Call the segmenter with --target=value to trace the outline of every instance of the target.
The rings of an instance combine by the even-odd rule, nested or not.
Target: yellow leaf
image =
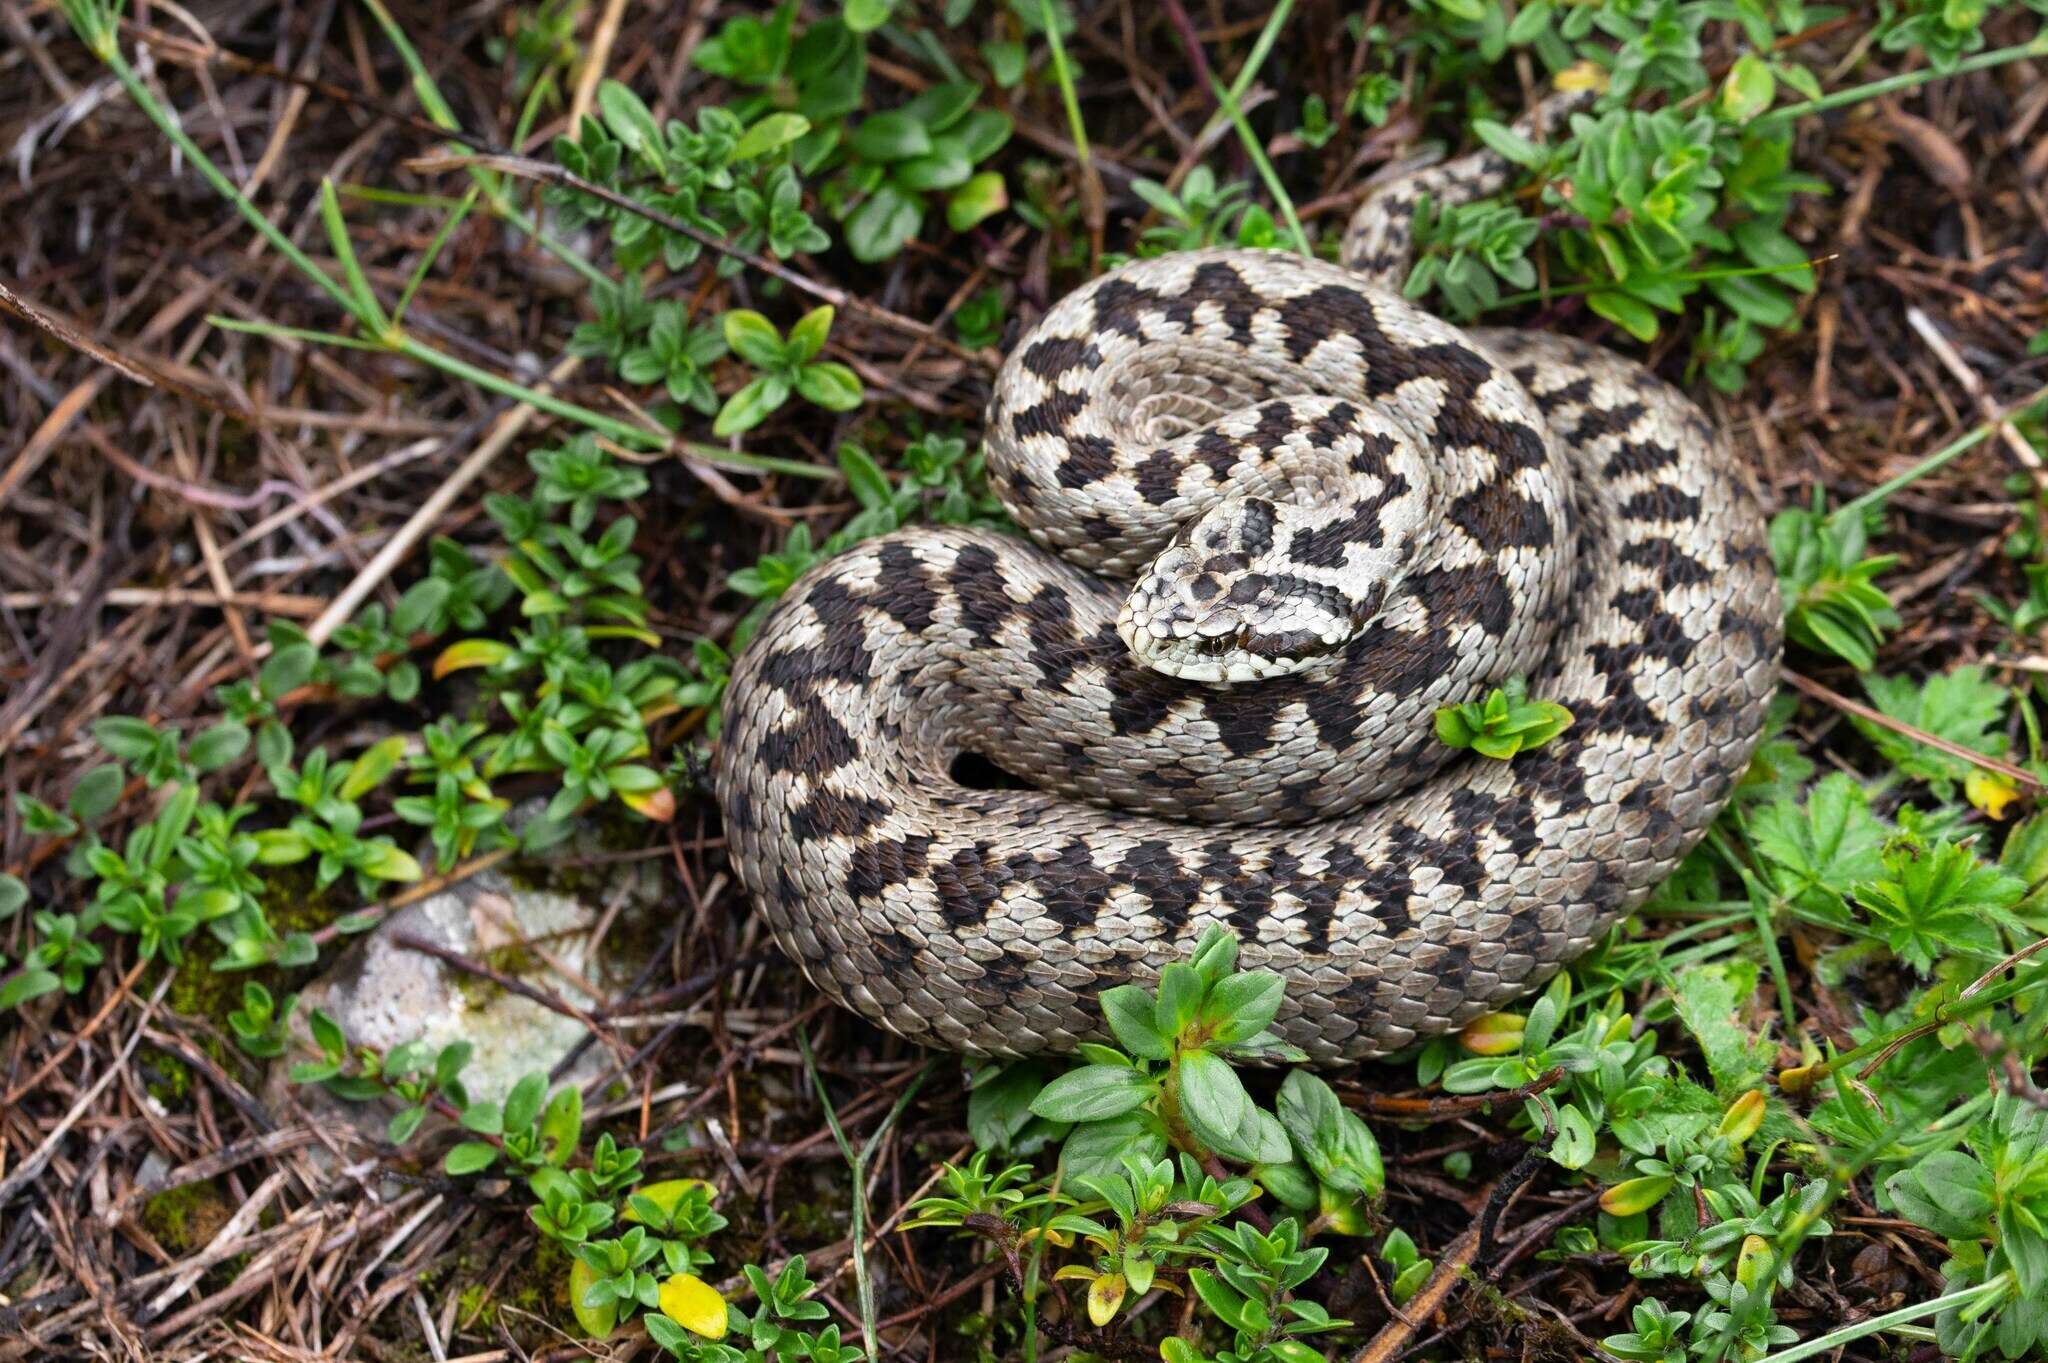
[[[1646,1211],[1655,1206],[1673,1187],[1673,1178],[1662,1175],[1653,1175],[1634,1178],[1608,1188],[1600,1197],[1599,1204],[1608,1214],[1619,1217]]]
[[[1524,1016],[1512,1013],[1492,1013],[1473,1020],[1460,1032],[1460,1040],[1466,1049],[1483,1056],[1500,1056],[1514,1053],[1521,1048],[1525,1024]]]
[[[438,655],[433,665],[432,674],[434,679],[439,680],[454,671],[471,668],[492,666],[509,656],[512,651],[509,646],[499,641],[487,639],[468,639],[452,644]]]
[[[715,1340],[724,1337],[728,1328],[728,1306],[716,1289],[693,1274],[679,1273],[668,1278],[659,1288],[659,1303],[663,1314],[702,1337]]]
[[[1806,1091],[1821,1078],[1819,1065],[1805,1065],[1781,1071],[1777,1077],[1778,1085],[1784,1092],[1798,1094]]]
[[[652,821],[666,823],[673,820],[677,809],[674,793],[668,786],[663,785],[644,792],[631,793],[623,791],[617,792],[620,800],[637,813]]]
[[[1111,1273],[1097,1277],[1088,1290],[1087,1309],[1090,1320],[1098,1327],[1106,1326],[1114,1317],[1126,1294],[1126,1280],[1121,1273]]]
[[[1759,1235],[1751,1234],[1742,1241],[1737,1260],[1736,1279],[1744,1286],[1753,1289],[1773,1272],[1775,1265],[1775,1258],[1769,1242]]]
[[[1745,1141],[1759,1129],[1765,1114],[1766,1104],[1765,1096],[1761,1090],[1753,1089],[1744,1093],[1729,1105],[1718,1127],[1718,1133],[1739,1143]]]
[[[579,1326],[594,1340],[602,1340],[608,1337],[615,1326],[617,1317],[617,1302],[609,1301],[601,1305],[585,1305],[584,1297],[597,1280],[595,1272],[580,1259],[571,1264],[569,1279],[569,1289],[572,1311]]]
[[[654,1203],[664,1216],[671,1216],[685,1193],[692,1187],[713,1187],[705,1180],[687,1178],[661,1181],[644,1185],[634,1191],[637,1195],[645,1197]],[[629,1201],[620,1219],[629,1222],[638,1222],[640,1218]]]
[[[1557,73],[1553,78],[1553,88],[1559,91],[1573,91],[1590,90],[1604,93],[1608,85],[1608,73],[1594,61],[1582,60]]]
[[[352,801],[357,800],[381,783],[397,766],[404,754],[407,743],[405,735],[391,735],[363,751],[350,764],[349,773],[338,791],[342,799]]]
[[[1362,1237],[1370,1234],[1372,1229],[1365,1200],[1322,1183],[1319,1187],[1319,1209],[1329,1229],[1339,1234]]]
[[[1965,778],[1964,789],[1969,802],[1994,820],[2003,819],[2007,808],[2019,795],[2018,788],[2010,779],[2002,774],[1982,769],[1975,769]]]

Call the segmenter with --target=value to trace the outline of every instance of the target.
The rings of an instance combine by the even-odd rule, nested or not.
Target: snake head
[[[1381,609],[1389,583],[1373,566],[1351,562],[1335,570],[1291,560],[1288,551],[1295,508],[1255,497],[1229,499],[1187,525],[1138,579],[1119,614],[1117,630],[1137,660],[1153,670],[1188,681],[1231,684],[1303,672],[1340,652]]]

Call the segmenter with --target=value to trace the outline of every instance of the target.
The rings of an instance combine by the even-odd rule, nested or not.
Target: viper
[[[1646,898],[1705,833],[1742,775],[1762,727],[1782,645],[1778,592],[1757,492],[1725,442],[1693,402],[1635,361],[1569,336],[1451,326],[1402,297],[1418,201],[1449,205],[1498,191],[1514,168],[1488,150],[1390,179],[1363,201],[1332,264],[1273,250],[1201,250],[1133,261],[1062,298],[1015,343],[994,380],[984,426],[990,482],[1026,538],[975,528],[912,527],[866,541],[810,570],[781,599],[733,670],[713,774],[734,868],[787,951],[829,996],[906,1038],[971,1053],[1011,1056],[1066,1049],[1100,1034],[1099,992],[1156,975],[1215,923],[1239,935],[1242,961],[1286,978],[1278,1031],[1322,1064],[1380,1055],[1466,1022],[1536,988]],[[1433,712],[1513,683],[1571,712],[1565,732],[1504,762],[1442,743]],[[1540,138],[1573,109],[1571,97],[1548,100],[1518,125]]]

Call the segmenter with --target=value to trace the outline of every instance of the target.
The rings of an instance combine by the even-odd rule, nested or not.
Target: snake
[[[982,447],[990,485],[1022,532],[922,523],[865,540],[811,568],[785,592],[731,668],[712,774],[731,866],[783,949],[829,998],[914,1043],[979,1056],[1022,1058],[1105,1039],[1100,996],[1115,985],[1152,983],[1215,925],[1237,935],[1239,968],[1277,971],[1285,989],[1272,1029],[1323,1067],[1387,1055],[1511,1004],[1588,950],[1674,871],[1732,796],[1762,731],[1783,645],[1778,586],[1755,482],[1699,406],[1641,364],[1591,342],[1545,331],[1454,326],[1403,297],[1421,201],[1447,206],[1500,191],[1517,171],[1486,149],[1369,186],[1331,262],[1280,250],[1211,247],[1130,260],[1053,303],[1013,344],[992,380]],[[1562,704],[1572,720],[1558,736],[1502,761],[1439,739],[1434,714],[1499,692]],[[1544,137],[1582,101],[1555,95],[1516,124]]]

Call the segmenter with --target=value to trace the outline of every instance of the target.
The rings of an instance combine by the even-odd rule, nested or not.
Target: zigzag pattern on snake
[[[1647,896],[1703,834],[1742,773],[1761,729],[1781,645],[1777,587],[1754,489],[1697,407],[1638,364],[1586,343],[1539,333],[1453,328],[1399,297],[1417,195],[1445,202],[1491,192],[1510,168],[1485,152],[1395,181],[1358,210],[1336,266],[1271,251],[1194,251],[1114,269],[1061,301],[1017,343],[997,377],[986,420],[987,462],[998,493],[1034,542],[976,529],[901,529],[815,567],[785,595],[735,667],[714,774],[734,866],[785,948],[828,995],[909,1039],[968,1052],[1011,1056],[1064,1049],[1101,1033],[1096,995],[1183,957],[1209,923],[1238,932],[1242,961],[1286,976],[1279,1031],[1323,1064],[1382,1054],[1496,1008],[1539,985]],[[1506,763],[1451,750],[1434,740],[1431,713],[1519,675],[1576,716],[1565,734]],[[980,754],[1028,788],[972,789],[952,775],[961,753]],[[1523,123],[1538,136],[1570,106],[1553,101]]]

